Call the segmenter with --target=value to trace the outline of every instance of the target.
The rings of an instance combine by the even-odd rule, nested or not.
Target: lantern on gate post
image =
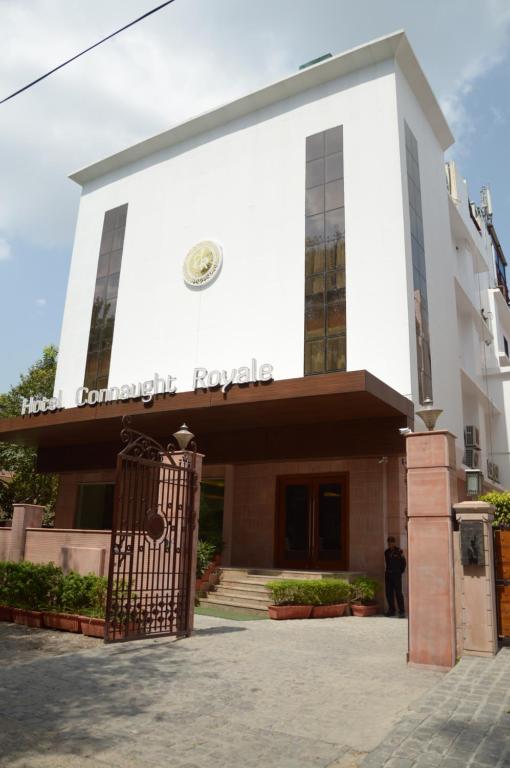
[[[465,471],[466,477],[466,495],[473,498],[481,495],[483,488],[483,474],[481,470],[477,469],[468,469]]]

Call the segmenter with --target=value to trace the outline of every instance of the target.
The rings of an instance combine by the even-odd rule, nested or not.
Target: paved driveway
[[[42,655],[0,666],[0,765],[4,768],[104,768],[112,765],[121,768],[213,768],[241,768],[258,765],[267,768],[308,768],[312,766],[355,766],[363,754],[373,749],[389,732],[406,708],[443,677],[439,673],[406,668],[407,621],[381,618],[362,619],[349,617],[316,621],[272,622],[241,622],[197,616],[197,632],[190,640],[151,640],[106,646],[99,642],[63,655]],[[6,650],[0,635],[0,652],[5,663]]]

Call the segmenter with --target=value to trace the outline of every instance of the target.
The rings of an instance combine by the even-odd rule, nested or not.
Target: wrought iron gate
[[[506,637],[510,637],[510,530],[495,530],[494,536],[495,573],[496,579],[496,597],[498,621],[498,632],[500,636]]]
[[[118,454],[117,463],[114,514],[113,518],[105,628],[105,643],[168,635],[186,636],[190,634],[193,539],[196,522],[194,518],[194,499],[197,483],[195,467],[195,450],[175,456],[177,445],[165,448],[152,438],[135,431],[124,423],[120,438],[127,446]]]

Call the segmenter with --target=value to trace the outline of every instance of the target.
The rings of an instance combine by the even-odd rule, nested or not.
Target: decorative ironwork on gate
[[[193,539],[196,522],[194,510],[195,494],[197,490],[196,459],[196,445],[191,441],[186,452],[182,452],[176,441],[165,448],[152,438],[132,429],[125,418],[120,438],[126,445],[117,458],[115,501],[112,531],[105,629],[105,643],[168,635],[186,636],[190,634]]]

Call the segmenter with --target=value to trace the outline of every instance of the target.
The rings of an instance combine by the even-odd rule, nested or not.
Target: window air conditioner
[[[492,467],[493,469],[493,477],[492,479],[497,483],[499,483],[499,467],[498,465],[493,463]]]
[[[494,469],[495,465],[490,461],[488,459],[487,464],[487,475],[489,479],[494,480]]]
[[[480,469],[480,451],[474,448],[468,447],[470,448],[466,448],[464,455],[463,462],[467,467],[474,469]]]
[[[466,448],[480,448],[480,443],[479,428],[473,425],[467,425],[464,430],[464,440]]]

